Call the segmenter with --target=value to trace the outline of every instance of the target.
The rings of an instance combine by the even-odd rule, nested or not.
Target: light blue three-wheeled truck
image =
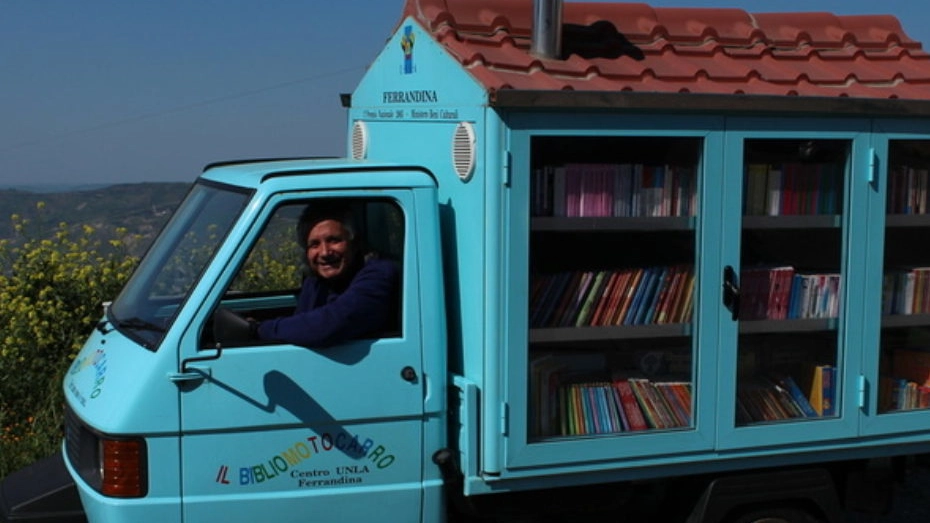
[[[539,521],[837,522],[849,511],[886,509],[897,463],[930,450],[930,313],[928,172],[930,164],[930,59],[891,17],[837,17],[819,14],[753,15],[734,9],[652,9],[643,4],[500,1],[407,0],[400,23],[352,95],[342,96],[348,115],[350,158],[228,162],[207,167],[98,324],[64,378],[65,436],[61,454],[8,476],[0,488],[0,521],[172,522],[337,521],[348,522]],[[290,313],[301,278],[294,226],[303,208],[336,199],[352,203],[362,241],[401,267],[396,329],[322,348],[256,341],[243,333],[241,317],[260,320]]]

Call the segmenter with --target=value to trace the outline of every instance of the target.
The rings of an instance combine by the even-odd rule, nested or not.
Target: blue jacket
[[[337,344],[350,339],[360,338],[386,330],[395,323],[398,313],[398,268],[392,261],[380,259],[373,259],[366,262],[344,289],[334,289],[327,280],[311,277],[305,280],[300,293],[297,307],[291,316],[264,321],[257,326],[258,337],[263,340],[272,340],[310,347],[319,347]]]

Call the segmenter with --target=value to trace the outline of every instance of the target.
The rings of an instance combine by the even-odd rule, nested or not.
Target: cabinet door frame
[[[718,264],[716,251],[709,242],[714,235],[705,231],[719,229],[719,193],[707,190],[721,168],[723,118],[716,117],[677,118],[654,116],[632,118],[628,115],[569,115],[562,117],[525,113],[512,116],[507,122],[511,131],[508,137],[511,177],[503,212],[510,229],[504,234],[504,252],[511,253],[504,265],[504,309],[510,313],[505,326],[504,381],[506,385],[505,466],[502,475],[520,474],[520,470],[543,466],[564,466],[574,471],[594,471],[617,467],[619,461],[630,467],[660,464],[671,456],[711,450],[715,443],[715,407],[717,395],[715,369],[716,319],[704,317],[701,327],[695,326],[691,337],[693,361],[694,421],[691,428],[575,437],[559,437],[531,443],[527,423],[530,406],[527,398],[529,349],[527,268],[529,263],[531,142],[533,137],[617,137],[693,138],[701,140],[698,191],[698,211],[694,220],[696,280],[694,314],[715,314],[715,309],[706,304],[706,289],[713,289],[719,284],[715,268]]]
[[[889,183],[890,156],[892,143],[896,141],[925,141],[930,143],[930,128],[923,122],[912,120],[892,120],[875,122],[871,144],[871,158],[874,168],[868,199],[867,234],[870,247],[865,263],[867,272],[863,303],[865,317],[872,321],[863,322],[860,336],[863,341],[861,389],[860,432],[868,436],[902,433],[925,433],[930,423],[930,409],[925,409],[883,413],[878,413],[882,317],[881,303],[887,216],[886,212]]]
[[[859,328],[864,322],[862,300],[863,263],[849,261],[864,259],[867,245],[863,238],[867,208],[866,193],[869,187],[868,168],[870,121],[862,119],[731,118],[727,122],[722,188],[724,195],[721,236],[722,262],[718,272],[725,266],[732,266],[738,275],[741,265],[741,241],[745,143],[749,140],[787,140],[812,139],[848,141],[850,146],[844,186],[845,192],[841,225],[842,247],[840,272],[844,275],[840,314],[836,321],[837,337],[837,414],[834,418],[789,420],[740,426],[736,425],[736,389],[739,325],[729,314],[720,313],[719,335],[721,340],[717,373],[721,378],[718,389],[721,398],[718,413],[718,450],[725,450],[783,446],[795,450],[798,444],[855,438],[858,431],[858,388],[862,347]],[[722,301],[718,295],[717,307],[723,308]]]

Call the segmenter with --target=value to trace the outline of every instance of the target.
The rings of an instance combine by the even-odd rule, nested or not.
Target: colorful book
[[[816,417],[820,414],[814,410],[809,401],[794,379],[789,374],[778,379],[777,381],[789,395],[806,417]]]
[[[622,273],[618,271],[609,271],[604,277],[604,285],[600,295],[588,321],[586,325],[597,326],[601,325],[602,319],[608,310],[611,302],[614,298],[614,290],[618,283],[621,279]]]
[[[834,366],[829,365],[816,365],[814,369],[810,391],[808,398],[811,406],[818,415],[823,417],[836,415],[834,399],[835,389],[834,383],[836,374]]]
[[[629,312],[630,307],[633,302],[640,283],[646,270],[641,268],[631,269],[632,272],[627,284],[622,291],[623,293],[620,303],[617,307],[616,314],[608,324],[611,325],[623,325]]]
[[[623,379],[614,382],[614,386],[617,390],[619,394],[620,402],[626,417],[629,430],[636,431],[647,430],[649,426],[643,414],[629,380]]]
[[[574,326],[577,327],[587,326],[597,303],[602,298],[606,281],[605,277],[609,271],[599,271],[594,274],[593,279],[590,284],[590,288],[587,292],[580,310],[576,316]]]

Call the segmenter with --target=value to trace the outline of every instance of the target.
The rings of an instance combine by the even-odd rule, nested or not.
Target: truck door
[[[305,194],[278,196],[257,213],[255,223],[241,234],[226,266],[220,268],[195,322],[181,343],[182,370],[174,378],[180,388],[183,512],[185,521],[372,521],[420,521],[422,478],[421,442],[425,392],[422,373],[421,331],[415,324],[419,306],[412,190],[383,190],[371,197],[346,193],[324,197]],[[307,347],[275,342],[216,340],[217,309],[258,320],[292,314],[304,271],[305,251],[296,242],[295,226],[303,209],[335,198],[350,199],[357,240],[368,245],[366,251],[391,260],[399,267],[400,287],[390,327],[327,347]],[[217,342],[223,345],[220,358],[203,361],[214,354]]]

